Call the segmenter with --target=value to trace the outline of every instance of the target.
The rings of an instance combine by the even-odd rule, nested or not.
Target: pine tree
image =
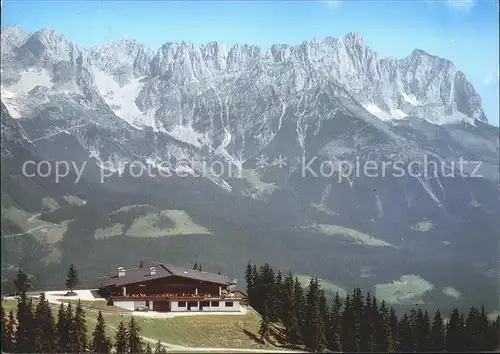
[[[158,339],[154,353],[155,354],[166,354],[167,352],[163,346],[162,346],[160,341]]]
[[[87,350],[88,341],[87,336],[87,329],[85,317],[85,313],[82,307],[80,299],[76,305],[74,321],[73,330],[73,335],[72,339],[74,351],[78,353],[83,352]]]
[[[377,352],[393,352],[394,350],[392,340],[392,336],[389,316],[389,312],[386,306],[385,301],[382,301],[378,313],[379,316],[378,321],[379,322],[376,328],[376,343],[375,348]]]
[[[282,293],[282,307],[283,305],[282,321],[285,328],[285,333],[287,338],[290,343],[295,344],[299,343],[300,337],[300,332],[295,301],[294,286],[294,280],[293,275],[290,270],[285,278]]]
[[[431,333],[431,344],[430,351],[441,352],[446,349],[445,336],[445,328],[443,319],[438,308],[435,314],[432,324]]]
[[[489,323],[487,315],[483,304],[480,309],[480,312],[478,318],[478,350],[481,351],[485,351],[490,350],[488,340],[489,342]]]
[[[27,274],[19,267],[14,282],[13,282],[17,292],[17,294],[21,294],[26,292],[31,286],[31,281]]]
[[[142,352],[142,341],[140,335],[140,330],[141,330],[134,318],[135,317],[131,317],[130,322],[129,320],[127,335],[129,352],[132,353],[138,353]]]
[[[9,312],[8,319],[3,317],[6,315],[4,314],[3,305],[2,308],[2,317],[4,320],[4,324],[2,336],[2,352],[8,353],[12,353],[16,351],[15,341],[16,335],[15,331],[16,323],[15,317],[12,308]]]
[[[75,345],[74,341],[75,333],[75,318],[73,310],[73,306],[70,302],[66,307],[66,311],[64,323],[65,323],[68,337],[66,345],[66,350],[71,353],[75,352]]]
[[[93,332],[92,344],[91,347],[93,352],[100,353],[110,353],[111,345],[110,339],[106,335],[106,324],[103,316],[100,310],[97,317],[97,323]]]
[[[27,297],[25,292],[22,292],[20,296],[18,301],[17,312],[17,321],[18,323],[16,331],[16,343],[17,351],[23,353],[30,353],[35,351],[35,328],[32,302]]]
[[[123,322],[122,320],[118,325],[115,337],[115,347],[116,353],[121,354],[128,353],[129,351],[129,343],[128,338],[127,331]]]
[[[389,321],[391,329],[391,333],[393,342],[393,347],[396,352],[396,348],[398,348],[398,318],[396,314],[395,310],[391,305],[390,310],[390,315],[389,313],[390,318]]]
[[[283,276],[281,272],[282,271],[278,271],[276,275],[275,281],[274,284],[274,291],[276,300],[274,306],[273,305],[274,311],[274,317],[273,315],[275,321],[279,321],[282,320],[283,316],[284,296],[284,289]]]
[[[344,307],[341,316],[341,343],[342,347],[345,352],[352,352],[354,347],[353,341],[354,315],[352,307],[351,298],[351,294],[348,293],[344,301]]]
[[[195,262],[193,268],[193,270],[198,270],[198,264],[199,263]]]
[[[426,309],[423,313],[419,308],[417,326],[418,326],[417,347],[416,346],[417,351],[422,352],[426,352],[430,350],[431,342],[431,322],[427,311]]]
[[[360,347],[361,351],[366,352],[373,352],[375,348],[375,329],[378,323],[378,308],[374,306],[374,300],[376,305],[376,301],[377,300],[373,299],[370,292],[366,294],[364,311],[361,326],[361,340]]]
[[[1,336],[2,340],[1,345],[2,352],[4,352],[8,353],[12,351],[12,344],[11,340],[12,338],[10,334],[8,329],[9,325],[9,322],[6,316],[5,310],[2,303],[1,308]]]
[[[325,326],[323,319],[323,315],[320,311],[320,301],[321,291],[318,280],[317,278],[312,278],[310,281],[306,297],[306,313],[304,331],[303,333],[305,346],[310,350],[317,352],[323,351],[326,347]]]
[[[304,329],[305,320],[305,316],[306,302],[302,285],[296,276],[294,286],[294,300],[296,315],[297,322],[300,329]],[[302,330],[300,330],[299,333],[301,338],[299,339],[303,340],[302,335]]]
[[[250,306],[254,307],[255,301],[254,293],[255,289],[255,279],[252,266],[250,262],[249,262],[246,267],[245,276],[246,285],[247,285],[246,289],[248,298],[248,302]]]
[[[341,337],[341,308],[342,306],[339,294],[337,292],[334,298],[329,315],[328,328],[326,332],[327,344],[328,349],[334,352],[342,352]]]
[[[65,285],[66,285],[67,289],[69,289],[69,293],[71,294],[75,293],[73,291],[75,288],[79,283],[78,273],[76,269],[73,264],[71,264],[68,269]]]
[[[139,267],[139,268],[143,268],[144,264],[143,265],[143,260],[140,260]]]
[[[58,352],[63,353],[70,352],[68,348],[70,340],[70,330],[69,326],[67,322],[67,314],[63,304],[61,303],[58,313],[57,318],[56,332],[56,336],[58,340]]]
[[[265,303],[264,308],[264,310],[261,317],[260,326],[258,333],[259,333],[261,342],[264,343],[267,338],[269,337],[270,329],[270,321],[268,313],[269,313],[269,308],[267,304],[268,303]]]
[[[496,320],[492,322],[490,327],[489,330],[488,350],[496,351],[499,352],[500,350],[500,315],[498,316],[497,316]]]
[[[397,352],[415,352],[415,341],[413,335],[412,325],[409,316],[405,313],[401,319],[398,326],[398,345]]]
[[[446,327],[446,351],[451,352],[459,352],[467,350],[464,345],[464,325],[462,316],[455,307],[452,312],[448,323]]]
[[[45,297],[43,291],[40,295],[38,304],[35,311],[35,351],[43,353],[53,353],[57,352],[57,337],[54,319],[51,310],[49,303]]]
[[[144,351],[145,354],[152,354],[152,350],[148,342],[146,345],[146,347]]]

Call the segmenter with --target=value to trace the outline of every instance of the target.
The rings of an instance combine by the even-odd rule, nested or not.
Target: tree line
[[[311,279],[308,286],[304,288],[299,279],[290,272],[285,274],[272,268],[268,263],[258,267],[249,263],[246,268],[245,276],[249,305],[262,315],[259,332],[262,341],[269,337],[272,332],[282,334],[286,342],[294,346],[317,352],[327,351],[342,352],[455,352],[490,351],[500,349],[500,315],[493,321],[489,322],[484,307],[471,307],[467,314],[460,313],[457,308],[453,309],[446,324],[439,309],[432,316],[424,309],[417,307],[398,317],[394,308],[379,300],[369,292],[364,293],[357,287],[342,300],[337,292],[330,301],[316,278]]]
[[[66,305],[61,303],[58,310],[57,316],[54,316],[50,305],[43,292],[40,295],[35,306],[32,299],[26,295],[27,284],[22,282],[29,278],[20,270],[16,279],[19,292],[18,302],[16,312],[11,309],[7,315],[3,303],[1,307],[1,324],[2,352],[11,353],[82,353],[86,352],[103,353],[127,353],[162,354],[167,352],[158,340],[154,352],[148,343],[144,343],[140,335],[141,330],[134,317],[130,318],[127,327],[122,320],[116,330],[114,341],[107,335],[106,323],[101,311],[98,312],[96,325],[92,333],[88,333],[86,315],[80,300],[76,305],[74,311],[71,302]]]

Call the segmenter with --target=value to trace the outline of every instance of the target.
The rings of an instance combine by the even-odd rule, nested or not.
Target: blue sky
[[[190,41],[198,44],[216,40],[224,41],[229,44],[240,43],[256,44],[265,48],[275,43],[297,44],[305,40],[330,36],[343,36],[349,32],[358,32],[365,38],[365,42],[381,56],[404,57],[416,48],[450,59],[464,72],[482,96],[484,108],[491,124],[498,125],[499,115],[499,37],[498,0],[480,0],[357,1],[353,0],[335,1],[228,1],[115,1],[111,0],[39,1],[3,0],[2,9],[2,26],[17,24],[27,31],[34,31],[46,27],[53,28],[80,46],[89,47],[125,36],[132,37],[157,49],[166,41]]]

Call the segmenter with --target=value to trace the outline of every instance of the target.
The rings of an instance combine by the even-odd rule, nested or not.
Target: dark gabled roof
[[[101,283],[103,287],[114,286],[122,286],[128,284],[175,276],[198,280],[208,282],[219,284],[230,285],[236,282],[226,276],[203,271],[200,271],[167,264],[160,264],[162,263],[153,265],[156,266],[156,274],[152,275],[151,276],[149,267],[136,268],[127,270],[125,275],[120,277],[118,276],[118,272],[112,273],[100,278]]]

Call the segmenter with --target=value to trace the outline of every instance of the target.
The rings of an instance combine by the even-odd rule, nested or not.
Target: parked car
[[[145,306],[141,306],[137,308],[136,307],[135,311],[144,312],[150,311],[149,310],[149,308]]]

